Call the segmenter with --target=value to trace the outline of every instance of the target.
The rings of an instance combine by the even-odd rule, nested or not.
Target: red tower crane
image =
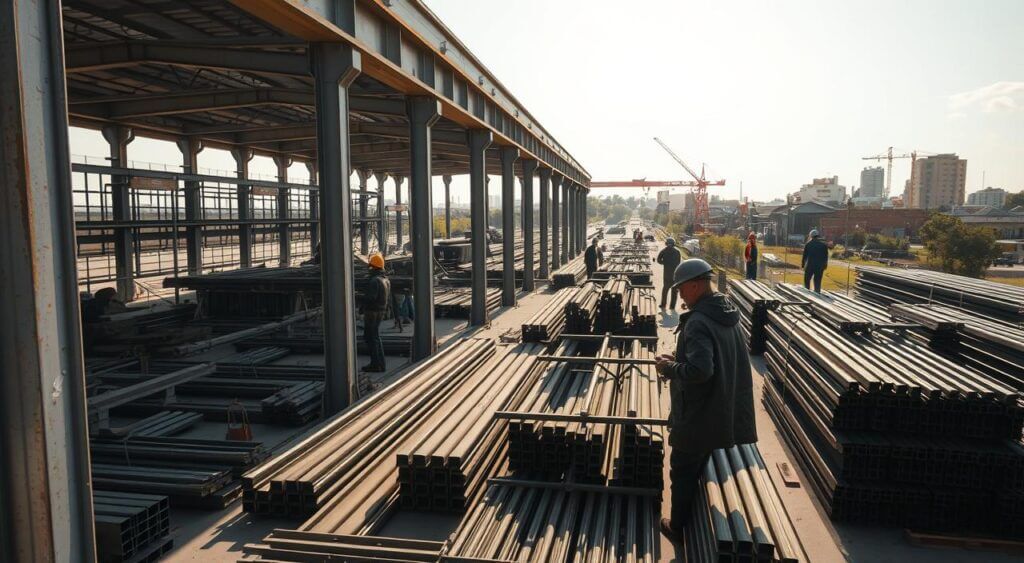
[[[691,191],[694,196],[695,205],[694,216],[694,225],[697,231],[703,231],[710,218],[707,191],[707,186],[724,186],[726,182],[724,179],[710,181],[706,179],[704,167],[702,165],[700,176],[692,169],[662,141],[658,138],[654,137],[655,141],[695,179],[691,182],[686,182],[686,185],[693,187]]]

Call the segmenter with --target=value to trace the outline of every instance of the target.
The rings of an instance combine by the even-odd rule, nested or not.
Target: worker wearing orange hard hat
[[[386,368],[386,362],[380,332],[380,325],[391,302],[391,284],[384,270],[385,263],[382,254],[374,253],[368,258],[369,274],[369,279],[361,300],[360,305],[363,315],[363,325],[365,342],[371,359],[370,363],[362,368],[364,372],[383,372]]]
[[[751,280],[756,280],[757,275],[759,252],[757,245],[757,237],[755,233],[751,232],[748,236],[748,243],[745,248],[744,253],[744,257],[746,265],[746,279]]]

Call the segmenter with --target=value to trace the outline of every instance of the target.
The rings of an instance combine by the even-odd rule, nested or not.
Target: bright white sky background
[[[716,193],[736,198],[742,180],[744,195],[760,201],[783,196],[815,177],[836,175],[847,188],[858,184],[864,156],[882,153],[890,144],[898,149],[957,153],[968,160],[968,193],[982,188],[982,171],[987,185],[1024,190],[1024,0],[926,1],[689,1],[673,0],[634,2],[595,0],[427,0],[427,4],[555,137],[588,169],[595,179],[687,179],[684,172],[651,138],[659,136],[693,167],[707,162],[711,173],[728,179],[728,185]],[[136,141],[129,148],[131,159],[179,163],[174,146]],[[72,134],[73,153],[104,155],[92,135]],[[203,151],[200,166],[232,170],[234,164],[225,153]],[[909,160],[894,162],[893,195],[901,193],[909,172]],[[257,172],[274,173],[270,160],[254,162]],[[454,197],[468,199],[459,180]]]

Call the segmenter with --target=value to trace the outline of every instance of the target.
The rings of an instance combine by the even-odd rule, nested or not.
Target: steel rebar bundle
[[[577,294],[577,287],[565,287],[556,292],[547,306],[540,310],[528,320],[522,324],[522,342],[551,342],[557,339],[565,327],[566,321],[566,304]]]

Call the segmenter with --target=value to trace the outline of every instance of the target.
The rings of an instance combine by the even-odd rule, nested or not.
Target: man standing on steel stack
[[[591,244],[587,248],[584,255],[584,260],[587,280],[590,280],[600,264],[603,262],[603,256],[601,250],[598,246],[598,238],[594,237]]]
[[[666,245],[659,253],[655,259],[657,263],[663,265],[663,284],[660,303],[659,307],[665,310],[667,293],[671,293],[671,307],[674,311],[677,301],[677,292],[672,288],[674,271],[681,261],[681,254],[678,248],[676,248],[674,238],[670,237],[666,239]]]
[[[702,259],[687,259],[675,269],[672,286],[690,310],[681,317],[675,355],[664,354],[657,356],[657,370],[660,376],[670,381],[671,405],[669,444],[671,448],[671,518],[661,519],[661,530],[671,539],[680,541],[682,529],[689,525],[699,484],[713,450],[757,441],[750,362],[739,324],[740,314],[725,296],[712,290],[712,267]]]
[[[805,244],[802,255],[801,264],[804,269],[804,284],[805,288],[810,289],[810,284],[813,278],[814,287],[814,291],[820,293],[823,274],[828,264],[829,252],[827,245],[820,238],[819,233],[816,229],[812,229],[809,234],[810,240]]]
[[[371,360],[369,364],[363,367],[363,372],[383,372],[386,368],[386,362],[379,330],[386,311],[391,302],[391,289],[390,282],[384,271],[384,257],[378,253],[374,253],[369,258],[369,280],[361,304],[364,326],[364,337]]]

